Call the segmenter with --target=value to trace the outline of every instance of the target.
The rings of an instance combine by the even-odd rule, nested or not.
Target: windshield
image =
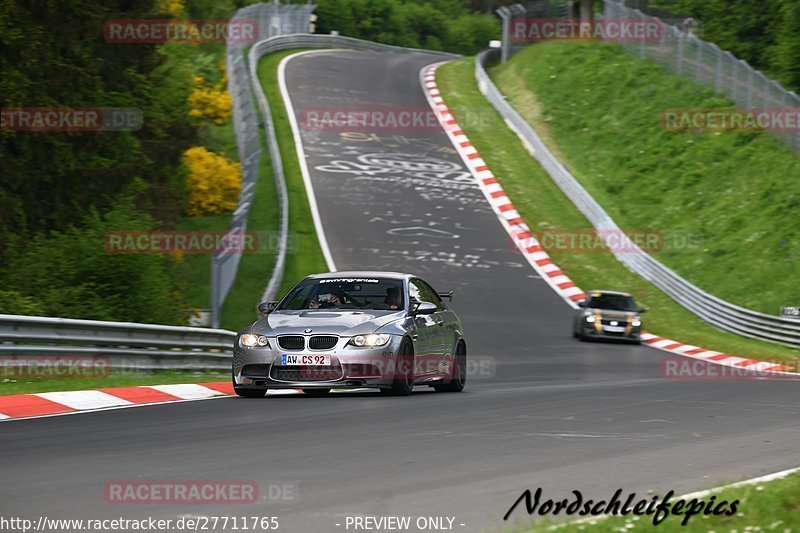
[[[624,295],[610,294],[598,294],[596,295],[592,295],[587,303],[587,307],[598,309],[622,311],[627,311],[632,312],[638,310],[632,297]]]
[[[289,293],[279,304],[276,310],[329,309],[343,309],[400,310],[404,308],[403,280],[393,279],[371,278],[332,278],[316,279],[310,278],[302,281],[292,289]]]

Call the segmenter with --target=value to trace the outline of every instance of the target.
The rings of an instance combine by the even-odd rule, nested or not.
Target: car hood
[[[599,312],[604,319],[618,320],[623,322],[627,321],[628,317],[631,316],[634,318],[638,318],[638,313],[634,312],[621,311],[602,309],[590,308],[589,311],[593,312]]]
[[[343,336],[349,336],[372,333],[387,324],[405,317],[404,312],[361,310],[303,310],[299,311],[277,311],[272,313],[253,324],[252,332],[269,336],[288,334],[303,334],[310,328],[312,334],[333,334]]]

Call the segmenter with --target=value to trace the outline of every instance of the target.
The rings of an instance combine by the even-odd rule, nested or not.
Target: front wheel
[[[435,385],[434,388],[437,392],[462,392],[465,386],[467,375],[466,348],[464,342],[459,342],[454,358],[454,363],[452,373],[449,382],[439,385]]]
[[[398,352],[397,357],[394,380],[390,389],[380,389],[383,394],[402,396],[407,396],[411,394],[413,388],[415,365],[413,346],[410,341],[404,340]]]

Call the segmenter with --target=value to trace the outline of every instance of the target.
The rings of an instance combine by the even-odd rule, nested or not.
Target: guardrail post
[[[510,13],[507,7],[504,6],[497,9],[496,12],[500,17],[502,22],[502,36],[501,59],[501,63],[507,63],[509,52],[510,28]]]

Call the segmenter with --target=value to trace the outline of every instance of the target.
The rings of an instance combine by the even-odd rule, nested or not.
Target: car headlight
[[[585,318],[586,322],[590,323],[594,323],[596,320],[594,316],[592,315],[586,315]]]
[[[388,343],[391,337],[389,334],[370,334],[366,335],[359,335],[355,336],[350,340],[349,344],[359,347],[367,346],[368,347],[382,346]]]
[[[253,334],[243,334],[240,338],[241,345],[248,348],[257,347],[269,347],[268,339],[266,336]]]
[[[642,322],[640,321],[642,320],[636,319],[631,322],[632,327],[637,327],[641,326]]]

